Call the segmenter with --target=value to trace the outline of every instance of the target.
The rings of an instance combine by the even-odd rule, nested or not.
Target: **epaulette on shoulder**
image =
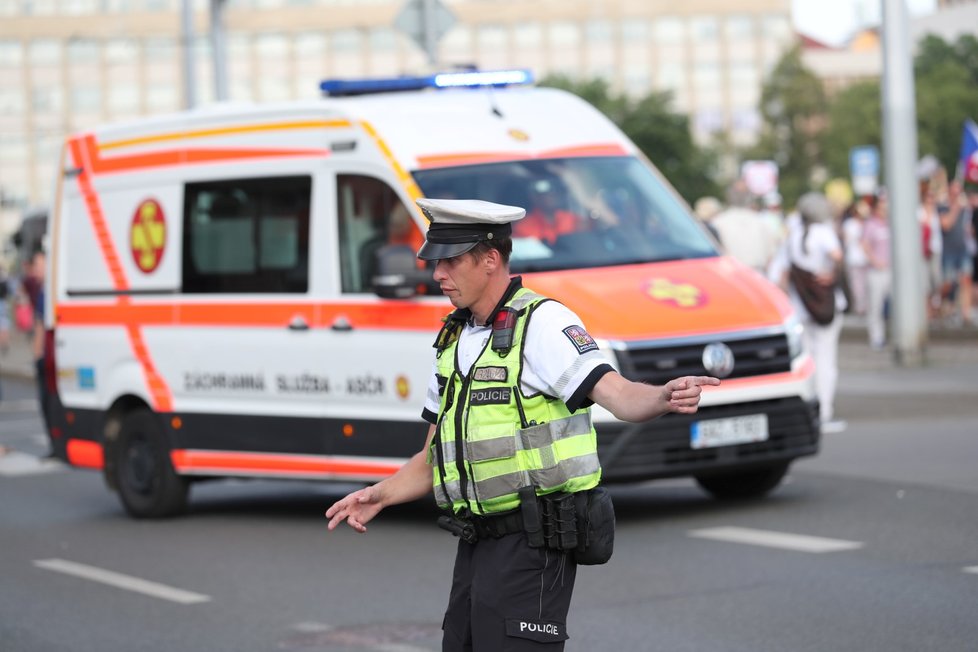
[[[443,325],[439,331],[433,346],[439,353],[447,348],[455,342],[459,337],[462,329],[469,318],[458,309],[447,315],[442,319]]]

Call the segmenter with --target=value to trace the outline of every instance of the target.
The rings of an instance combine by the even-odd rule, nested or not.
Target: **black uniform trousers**
[[[459,540],[449,604],[443,624],[443,652],[516,652],[533,651],[562,652],[567,637],[566,620],[576,576],[576,564],[571,553],[549,549],[529,547],[525,534],[520,532],[497,538],[483,538],[473,545]]]

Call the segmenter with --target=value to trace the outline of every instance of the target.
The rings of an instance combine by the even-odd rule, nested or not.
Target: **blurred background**
[[[880,144],[879,80],[882,70],[879,2],[840,0],[819,3],[782,0],[699,0],[681,3],[622,0],[520,2],[513,0],[440,0],[440,31],[433,65],[402,14],[410,8],[404,0],[213,0],[224,12],[227,99],[260,102],[319,97],[319,80],[331,77],[391,76],[459,66],[531,68],[543,85],[560,85],[586,97],[622,126],[691,204],[700,196],[717,194],[739,174],[743,160],[776,160],[786,207],[804,191],[835,177],[848,178],[850,147]],[[5,244],[1,264],[9,271],[17,263],[10,237],[46,209],[62,137],[97,124],[179,110],[192,101],[201,106],[215,100],[215,79],[210,28],[213,6],[208,0],[188,0],[192,11],[192,37],[186,40],[181,21],[182,0],[0,0],[0,239]],[[920,155],[933,154],[952,174],[960,143],[962,121],[978,107],[978,6],[974,0],[914,0],[909,2],[911,39],[915,52]],[[183,47],[189,48],[194,63],[192,92],[188,94],[182,62]]]

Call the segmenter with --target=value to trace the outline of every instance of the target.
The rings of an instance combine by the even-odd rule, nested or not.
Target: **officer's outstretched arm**
[[[649,420],[670,412],[692,414],[697,411],[703,386],[720,385],[720,379],[704,376],[687,376],[675,379],[661,386],[651,385],[630,381],[615,372],[608,372],[597,382],[589,395],[591,400],[608,410],[617,418],[624,421],[635,422]]]
[[[345,520],[355,530],[362,533],[366,531],[366,524],[387,506],[415,500],[427,494],[432,489],[432,467],[426,462],[428,448],[436,427],[431,425],[424,448],[407,461],[395,474],[376,484],[354,492],[333,504],[324,514],[329,520],[328,529],[332,530]]]

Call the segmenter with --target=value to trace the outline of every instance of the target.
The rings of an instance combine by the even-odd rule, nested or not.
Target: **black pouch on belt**
[[[575,496],[578,525],[578,545],[575,551],[575,561],[581,565],[597,565],[606,563],[612,556],[614,544],[615,526],[615,514],[610,494],[602,487],[597,487],[588,491],[576,492]]]
[[[520,488],[519,492],[524,531],[526,534],[529,546],[533,548],[543,547],[545,543],[544,536],[542,518],[540,511],[540,506],[533,486]]]
[[[568,551],[574,550],[579,546],[578,525],[576,514],[576,499],[573,493],[555,493],[541,497],[540,502],[543,509],[543,531],[546,544],[548,548]]]

